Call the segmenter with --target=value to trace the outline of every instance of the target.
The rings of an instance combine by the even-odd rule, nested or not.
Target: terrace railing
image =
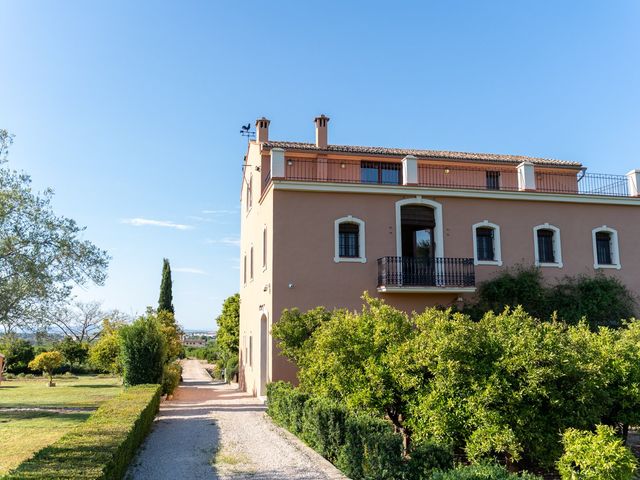
[[[286,157],[284,168],[286,180],[340,183],[397,185],[402,185],[402,162],[396,162],[299,158]],[[516,166],[466,166],[442,165],[418,163],[417,186],[454,189],[516,191],[520,190],[518,180],[518,171]],[[622,197],[629,196],[628,178],[624,175],[616,175],[570,171],[552,170],[540,167],[535,170],[535,181],[536,187],[533,191],[548,193],[614,196]],[[267,175],[265,179],[265,187],[271,178]]]
[[[450,287],[467,288],[475,286],[475,277],[474,262],[472,258],[427,258],[395,257],[388,256],[378,259],[378,287]]]

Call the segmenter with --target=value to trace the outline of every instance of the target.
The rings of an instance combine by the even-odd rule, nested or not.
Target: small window
[[[252,206],[252,194],[253,178],[253,174],[251,174],[249,178],[249,181],[247,185],[247,200],[246,198],[247,210],[249,210]]]
[[[247,280],[247,259],[246,255],[244,255],[243,260],[243,283],[246,284]]]
[[[251,247],[250,252],[250,280],[253,280],[254,276],[254,264],[253,257],[254,259],[253,251],[253,247]]]
[[[547,224],[534,227],[534,244],[535,262],[536,266],[545,266],[562,268],[562,260],[560,231],[557,227]]]
[[[541,229],[537,231],[538,243],[538,257],[540,263],[555,263],[555,256],[553,246],[553,240],[554,232],[551,230]]]
[[[253,351],[252,344],[252,336],[249,336],[249,352],[248,354],[249,366],[252,366]]]
[[[343,258],[355,258],[359,257],[359,224],[345,222],[340,224],[339,229],[339,256]]]
[[[605,225],[592,230],[593,249],[594,259],[594,268],[621,268],[619,252],[617,231]]]
[[[265,270],[267,266],[267,231],[266,226],[263,230],[263,237],[262,241],[263,241],[262,247],[263,245],[262,256],[263,260],[262,265]]]
[[[474,256],[474,263],[477,265],[502,265],[500,238],[500,228],[497,224],[490,223],[487,219],[482,222],[472,225]]]
[[[366,263],[365,250],[365,223],[361,220],[352,216],[348,216],[335,220],[334,225],[335,244],[334,259],[335,262],[357,262]]]
[[[378,162],[363,162],[361,164],[361,183],[384,184],[401,184],[401,172],[402,164],[398,163]]]
[[[500,171],[486,171],[486,185],[487,189],[492,190],[500,190]]]
[[[612,265],[611,238],[611,233],[601,231],[596,233],[596,239],[597,261],[598,265]]]
[[[494,230],[491,228],[482,227],[484,228],[476,228],[477,248],[477,259],[480,261],[495,261],[494,244],[493,245],[494,235]]]

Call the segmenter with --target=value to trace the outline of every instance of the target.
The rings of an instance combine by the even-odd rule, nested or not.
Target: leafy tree
[[[120,329],[121,347],[121,355],[124,374],[124,385],[151,384],[158,384],[162,382],[163,368],[166,361],[166,353],[167,349],[166,340],[161,330],[161,325],[158,319],[152,315],[147,315],[139,318],[130,325],[125,326]]]
[[[337,399],[350,409],[386,416],[403,436],[406,451],[409,446],[410,431],[406,423],[408,393],[393,374],[393,362],[397,350],[413,333],[413,326],[407,314],[385,304],[380,300],[364,295],[365,305],[361,313],[338,310],[334,311],[330,319],[325,322],[323,311],[317,310],[310,316],[320,323],[310,341],[304,341],[307,353],[294,350],[298,358],[300,386],[302,390],[317,396]],[[294,332],[293,338],[298,338],[298,332]]]
[[[331,318],[332,313],[323,307],[318,307],[309,311],[302,313],[296,308],[289,310],[285,309],[282,314],[278,322],[272,326],[272,333],[273,337],[279,340],[279,347],[283,355],[291,359],[296,363],[300,363],[310,348],[309,342],[317,329]]]
[[[160,288],[160,292],[158,306],[158,312],[165,311],[172,313],[174,313],[174,308],[172,302],[172,281],[170,264],[168,259],[164,258],[163,261],[162,278]]]
[[[89,356],[89,362],[95,368],[101,371],[113,374],[121,373],[122,368],[119,356],[120,354],[120,340],[119,329],[125,324],[108,319],[104,319],[101,333],[97,341],[90,347]]]
[[[55,214],[51,206],[52,190],[37,193],[32,190],[30,176],[7,168],[5,161],[7,152],[13,138],[6,130],[0,130],[0,219],[0,322],[6,334],[21,328],[30,327],[39,322],[46,323],[45,313],[50,306],[67,298],[74,285],[85,285],[91,282],[99,284],[104,283],[109,256],[89,241],[80,239],[84,228],[78,226],[74,220]]]
[[[64,359],[71,367],[82,364],[87,360],[89,352],[89,347],[88,343],[75,340],[70,337],[65,337],[57,346],[57,350],[63,355]]]
[[[234,354],[238,355],[239,349],[239,313],[240,297],[238,293],[227,298],[223,304],[222,312],[216,320],[218,326],[217,335],[217,345],[221,354],[225,360]]]
[[[562,440],[565,451],[557,464],[562,480],[632,480],[639,463],[633,454],[616,435],[612,428],[604,425],[598,425],[595,432],[584,431],[569,429],[564,432]]]
[[[34,349],[29,341],[13,336],[5,336],[0,343],[0,353],[5,354],[5,368],[8,373],[24,373],[28,371],[29,362],[34,359],[35,355]]]
[[[167,362],[170,362],[183,356],[184,356],[184,347],[181,340],[182,338],[183,332],[179,325],[176,323],[174,314],[166,310],[159,310],[156,315],[151,311],[147,312],[148,316],[156,316],[159,322],[161,332],[165,338],[167,349]]]
[[[57,351],[52,351],[50,352],[44,352],[37,355],[29,364],[29,368],[38,371],[42,371],[49,379],[49,387],[56,386],[53,382],[53,374],[54,370],[62,365],[63,361],[63,357],[61,353]]]

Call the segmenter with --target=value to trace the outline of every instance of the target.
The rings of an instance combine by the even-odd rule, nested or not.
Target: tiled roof
[[[467,161],[486,161],[500,163],[518,164],[524,161],[528,161],[535,164],[575,167],[581,167],[582,163],[561,160],[513,155],[459,152],[432,150],[404,149],[394,148],[338,145],[329,145],[323,149],[318,148],[315,144],[311,143],[282,141],[271,141],[263,144],[268,148],[280,148],[292,150],[319,151],[374,155],[401,156],[411,155],[421,158],[426,158],[445,159]]]

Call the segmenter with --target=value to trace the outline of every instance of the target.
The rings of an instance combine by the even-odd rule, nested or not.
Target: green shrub
[[[6,336],[0,342],[0,353],[5,355],[6,372],[15,374],[26,373],[30,371],[28,367],[29,362],[35,358],[35,352],[33,346],[26,340],[14,337]]]
[[[365,415],[349,415],[345,423],[345,442],[338,459],[337,466],[350,478],[354,480],[365,479],[384,479],[395,480],[402,477],[404,468],[402,460],[402,437],[394,433],[390,424],[384,420]]]
[[[600,274],[592,277],[584,276],[568,277],[549,289],[548,295],[548,304],[551,309],[557,311],[558,318],[570,324],[577,324],[584,316],[592,328],[603,326],[618,328],[622,325],[622,320],[634,317],[635,302],[629,290],[616,278]]]
[[[324,399],[312,398],[305,403],[303,414],[301,438],[310,446],[324,457],[333,463],[336,463],[341,448],[344,443],[345,431],[345,423],[347,415],[346,409],[341,405],[334,401]]]
[[[268,398],[267,403],[267,412],[273,419],[278,424],[289,430],[296,435],[300,435],[302,431],[304,408],[305,404],[308,399],[307,395],[301,392],[290,384],[285,382],[277,382],[267,385],[267,391]]]
[[[411,447],[410,457],[407,463],[405,477],[408,480],[425,480],[430,479],[434,470],[450,470],[453,466],[453,454],[450,446],[441,444],[430,440],[425,440],[418,442],[414,442]]]
[[[636,304],[632,294],[618,279],[602,274],[587,276],[565,277],[554,285],[544,285],[540,270],[535,268],[524,268],[520,267],[500,274],[478,286],[478,300],[475,304],[466,306],[465,312],[478,321],[488,311],[501,312],[507,307],[514,308],[521,305],[528,314],[540,319],[549,319],[555,312],[559,319],[570,324],[576,324],[584,317],[592,328],[603,326],[620,328],[623,319],[628,319],[634,316]]]
[[[507,307],[514,308],[521,305],[526,312],[537,318],[546,318],[550,312],[547,306],[547,291],[542,282],[542,275],[540,269],[518,267],[512,270],[508,270],[478,285],[478,302],[472,306],[468,306],[465,312],[471,315],[475,320],[479,320],[488,311],[501,312]]]
[[[120,328],[122,365],[124,369],[124,385],[151,384],[158,384],[162,382],[163,368],[166,358],[166,340],[160,329],[160,325],[157,319],[151,315],[137,319],[133,324]]]
[[[72,480],[120,480],[124,475],[129,463],[139,446],[150,429],[159,405],[161,389],[159,385],[141,385],[128,388],[117,397],[104,403],[87,421],[62,437],[51,445],[42,449],[6,476],[3,480],[49,480],[54,478]]]
[[[172,363],[164,366],[163,370],[162,393],[164,394],[171,395],[178,386],[180,382],[182,372],[182,368],[180,364],[176,363]]]
[[[225,364],[225,379],[227,383],[229,383],[237,379],[238,371],[238,366],[239,360],[237,354],[232,354],[227,360]]]
[[[623,443],[610,426],[598,425],[595,433],[573,429],[569,429],[564,432],[562,441],[564,446],[564,453],[558,462],[558,470],[563,480],[629,480],[633,478],[637,467],[637,461],[633,454]]]
[[[400,479],[415,480],[428,479],[434,469],[450,468],[453,463],[451,448],[427,440],[414,444],[408,459],[403,456],[402,436],[395,432],[388,421],[366,415],[351,414],[343,405],[331,400],[310,397],[288,383],[281,382],[267,384],[267,412],[274,422],[301,437],[304,441],[339,468],[352,479]]]
[[[460,466],[452,470],[435,472],[432,476],[431,480],[513,480],[517,479],[528,480],[541,480],[541,478],[532,474],[524,473],[519,474],[509,473],[505,468],[501,466],[485,464],[465,466]]]

